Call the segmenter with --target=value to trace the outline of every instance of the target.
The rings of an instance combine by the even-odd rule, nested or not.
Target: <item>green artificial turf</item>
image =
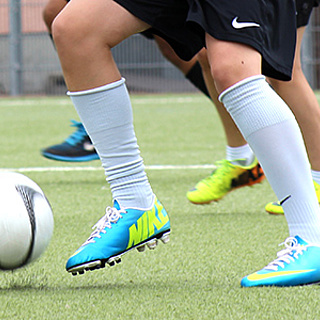
[[[202,206],[191,205],[184,195],[196,182],[210,173],[211,169],[206,167],[194,169],[193,165],[211,165],[225,156],[225,138],[217,114],[207,98],[196,95],[158,95],[132,96],[136,132],[148,175],[154,191],[166,208],[170,216],[172,228],[171,241],[166,245],[160,244],[155,250],[142,253],[133,251],[124,256],[121,264],[74,277],[65,271],[65,264],[68,258],[90,235],[91,228],[104,213],[105,207],[111,204],[111,195],[99,161],[78,164],[57,162],[40,157],[40,149],[62,141],[74,130],[68,126],[69,119],[79,120],[68,98],[4,98],[0,100],[1,169],[12,169],[23,173],[38,183],[43,189],[53,208],[55,224],[54,234],[48,248],[40,259],[27,267],[13,272],[0,272],[0,319],[138,319],[224,319],[320,319],[319,302],[320,286],[310,286],[287,288],[241,288],[239,283],[243,276],[263,267],[277,256],[278,245],[289,235],[284,216],[271,216],[264,212],[264,205],[276,198],[267,182],[233,191],[218,203]]]

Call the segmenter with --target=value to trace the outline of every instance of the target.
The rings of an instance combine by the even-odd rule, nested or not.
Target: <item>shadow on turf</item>
[[[23,283],[20,279],[18,281],[0,285],[0,295],[9,291],[25,292],[36,291],[46,291],[50,292],[59,291],[65,291],[88,292],[88,290],[96,290],[100,291],[113,290],[134,290],[137,288],[137,284],[132,281],[128,281],[127,283],[117,284],[111,284],[109,283],[92,285],[76,286],[72,286],[68,287],[64,286],[56,286],[52,287],[45,284]],[[155,285],[149,284],[150,285],[140,283],[138,287],[144,289],[148,290],[152,289],[159,290],[159,284]],[[162,287],[168,289],[168,284],[164,284]]]
[[[16,271],[4,271],[0,280],[0,292],[3,291],[14,290],[18,291],[25,290],[44,290],[47,286],[47,277],[44,271],[35,273],[25,273],[20,271],[18,274]]]

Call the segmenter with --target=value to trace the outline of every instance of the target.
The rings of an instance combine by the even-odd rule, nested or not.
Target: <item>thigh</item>
[[[71,0],[59,15],[60,25],[65,26],[65,32],[72,34],[77,35],[75,39],[79,41],[90,41],[107,45],[109,47],[113,47],[131,35],[148,29],[150,26],[133,15],[124,8],[112,0],[96,0],[92,1],[84,0]]]

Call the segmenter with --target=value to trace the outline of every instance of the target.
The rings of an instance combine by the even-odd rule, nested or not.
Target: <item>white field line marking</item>
[[[76,166],[72,167],[42,167],[8,168],[0,168],[0,172],[22,172],[20,173],[29,172],[66,172],[85,171],[83,172],[90,171],[101,171],[104,169],[101,167],[79,167]],[[207,169],[214,169],[215,165],[205,164],[203,165],[150,165],[145,166],[145,170],[153,170],[157,171],[164,170],[184,170]]]

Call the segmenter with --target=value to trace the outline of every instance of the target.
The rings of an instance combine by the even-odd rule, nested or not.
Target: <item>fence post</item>
[[[10,67],[10,95],[15,96],[23,94],[22,85],[22,45],[21,16],[21,0],[10,0],[10,18],[9,41],[9,45]]]
[[[306,78],[308,81],[312,89],[316,89],[315,72],[315,68],[313,44],[313,35],[314,31],[313,29],[314,23],[312,17],[311,17],[310,21],[305,31],[302,42],[301,53],[301,60],[302,68]]]

